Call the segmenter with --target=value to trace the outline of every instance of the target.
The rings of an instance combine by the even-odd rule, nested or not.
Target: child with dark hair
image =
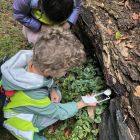
[[[49,25],[51,25],[61,23],[63,22],[65,25],[65,22],[67,22],[71,25],[75,24],[78,17],[80,8],[81,0],[14,0],[13,9],[14,16],[16,20],[17,20],[25,26],[29,28],[33,31],[35,32],[40,30],[41,26],[43,23]]]
[[[62,26],[64,29],[68,29],[73,25],[76,23],[80,10],[81,0],[14,0],[13,7],[13,11],[15,19],[21,23],[23,26],[24,24],[23,32],[24,36],[28,39],[29,43],[34,43],[31,38],[36,38],[37,35],[38,37],[38,32],[41,30],[44,25],[50,26],[58,24]],[[26,33],[27,35],[27,36],[25,35]]]
[[[17,139],[22,140],[46,140],[46,138],[38,135],[38,132],[59,120],[64,120],[69,118],[75,115],[78,111],[80,109],[87,106],[96,106],[96,104],[86,104],[81,100],[78,102],[73,101],[66,103],[60,103],[61,98],[61,94],[57,86],[54,82],[53,78],[60,77],[64,75],[68,69],[74,66],[78,66],[85,61],[85,53],[82,45],[79,40],[77,40],[75,36],[68,31],[67,30],[63,31],[62,28],[55,28],[49,27],[46,34],[42,33],[33,50],[22,50],[10,59],[3,64],[1,68],[2,74],[2,85],[5,91],[15,90],[16,92],[10,99],[9,103],[5,104],[4,109],[4,116],[6,120],[4,122],[4,127],[10,131]]]

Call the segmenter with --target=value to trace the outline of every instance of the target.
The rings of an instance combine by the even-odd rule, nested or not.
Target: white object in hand
[[[97,99],[93,96],[81,96],[81,97],[84,102],[85,103],[90,104],[98,102],[97,101]]]
[[[111,91],[112,90],[108,89],[103,92],[103,93],[108,96],[111,95]]]
[[[93,96],[82,96],[82,100],[86,103],[90,104],[91,103],[100,103],[108,100],[111,98],[109,97],[111,94],[111,90],[109,89],[105,90],[104,92],[98,93]],[[98,100],[95,98],[103,95],[103,94],[107,96],[103,99],[99,100]]]

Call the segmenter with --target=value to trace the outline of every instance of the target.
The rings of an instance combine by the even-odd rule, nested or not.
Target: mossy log
[[[100,126],[99,140],[140,140],[140,1],[130,1],[131,9],[127,9],[124,5],[120,5],[120,1],[116,0],[88,0],[85,5],[81,10],[81,14],[79,18],[78,23],[74,30],[79,39],[82,41],[85,46],[87,51],[89,51],[91,55],[95,54],[98,59],[103,71],[105,79],[107,84],[115,93],[116,97],[110,101],[110,105],[108,110],[103,114],[102,123]]]

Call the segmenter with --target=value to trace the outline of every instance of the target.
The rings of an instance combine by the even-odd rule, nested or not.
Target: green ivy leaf
[[[93,135],[96,136],[98,135],[99,131],[99,129],[95,129],[93,130],[92,131]]]
[[[94,119],[94,122],[99,124],[100,122],[101,124],[101,118],[102,117],[98,116]]]
[[[102,108],[97,107],[96,110],[96,114],[98,115],[102,114]]]

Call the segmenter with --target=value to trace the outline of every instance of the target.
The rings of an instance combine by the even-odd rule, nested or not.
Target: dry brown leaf
[[[140,92],[140,85],[136,86],[135,90],[138,92]]]
[[[48,128],[48,132],[51,134],[55,132],[55,129],[53,125]]]
[[[69,137],[71,136],[72,132],[70,129],[66,128],[64,131],[64,136],[68,138]]]
[[[127,37],[129,36],[124,35],[120,37],[120,39],[115,41],[116,46],[117,45],[121,43],[123,41],[129,38]]]
[[[133,45],[129,43],[129,45],[128,43],[125,47],[129,48],[130,49],[134,48],[134,46]]]
[[[134,59],[131,57],[126,57],[125,60],[128,61],[132,61]]]
[[[111,34],[112,36],[113,32],[112,30],[108,28],[106,31],[110,36]]]
[[[100,19],[100,16],[97,16],[97,19]]]
[[[128,36],[124,35],[121,37],[121,40],[125,40],[128,39]]]
[[[116,40],[115,43],[117,46],[120,42],[121,44],[121,40]]]
[[[112,22],[110,18],[108,21],[108,24],[112,24]]]
[[[135,89],[136,93],[135,91],[134,95],[140,97],[140,85],[138,87],[137,85]]]
[[[131,10],[131,7],[129,3],[129,0],[123,0],[120,2],[118,2],[118,5],[123,6],[127,9]]]
[[[124,6],[124,0],[120,2],[118,2],[118,5],[123,6]]]
[[[89,118],[94,119],[95,115],[96,107],[88,106],[87,109],[87,113],[88,111]]]
[[[125,8],[131,10],[131,7],[129,3],[129,0],[126,0],[124,3]]]
[[[134,20],[138,20],[139,18],[139,14],[135,13],[132,14],[132,19]]]

